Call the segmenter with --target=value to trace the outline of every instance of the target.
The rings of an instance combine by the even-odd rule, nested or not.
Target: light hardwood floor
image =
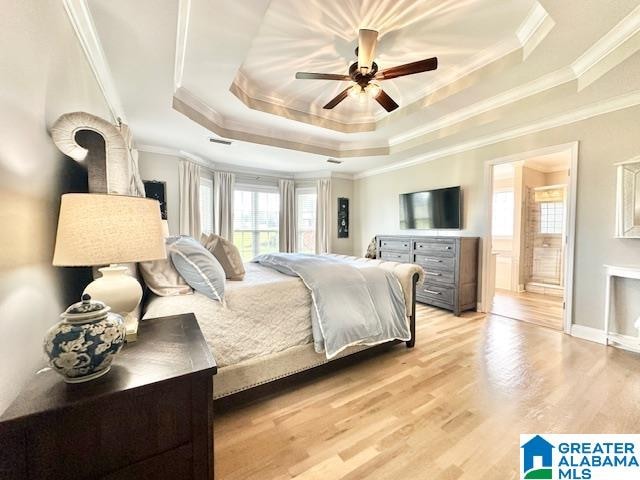
[[[532,323],[557,330],[563,330],[563,298],[559,297],[528,292],[516,293],[503,290],[496,290],[491,311],[494,314],[503,316]]]
[[[399,345],[385,353],[251,405],[215,416],[216,479],[316,479],[327,480],[346,479],[505,480],[519,478],[519,434],[552,432],[637,433],[640,429],[640,355],[573,338],[555,331],[501,317],[469,313],[457,318],[445,311],[421,306],[418,317],[416,348],[411,350]]]

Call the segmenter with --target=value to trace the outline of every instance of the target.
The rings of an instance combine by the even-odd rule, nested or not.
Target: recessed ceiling
[[[640,96],[640,8],[637,0],[622,0],[606,4],[576,0],[515,0],[501,3],[494,0],[379,0],[242,0],[162,0],[160,9],[157,0],[65,0],[67,5],[89,14],[91,20],[78,26],[77,15],[70,15],[103,86],[113,84],[112,104],[120,104],[139,147],[196,155],[205,161],[288,172],[333,171],[349,173],[375,172],[428,159],[527,131],[638,103]],[[385,89],[402,106],[389,115],[375,103],[344,102],[330,112],[321,108],[341,87],[335,82],[294,80],[296,70],[343,73],[354,60],[357,31],[362,26],[381,30],[377,58],[383,68],[432,56],[440,58],[439,70],[384,82]],[[231,146],[210,143],[211,136],[235,140]],[[343,164],[327,164],[327,157],[343,159]]]
[[[338,2],[322,0],[272,0],[234,81],[248,94],[256,99],[346,123],[369,123],[387,114],[376,102],[347,99],[333,111],[322,110],[323,105],[345,88],[346,83],[318,80],[296,80],[293,75],[298,71],[347,74],[349,66],[356,60],[354,50],[357,45],[358,29],[367,27],[379,31],[375,62],[382,69],[435,56],[439,59],[439,70],[382,82],[384,89],[402,106],[407,106],[442,84],[454,79],[470,65],[475,63],[480,55],[485,55],[485,61],[493,60],[503,53],[503,44],[515,44],[518,29],[537,3],[533,0],[513,0],[506,2],[491,0],[349,0]]]

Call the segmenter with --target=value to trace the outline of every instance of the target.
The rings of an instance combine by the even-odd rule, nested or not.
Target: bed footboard
[[[412,348],[415,346],[416,326],[416,288],[420,275],[416,272],[412,277],[412,289],[411,300],[412,304],[410,320],[410,327],[411,339],[406,342],[407,348]]]

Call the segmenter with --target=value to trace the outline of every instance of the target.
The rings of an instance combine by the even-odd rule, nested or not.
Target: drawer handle
[[[453,248],[451,246],[447,246],[446,248],[447,250],[451,250]]]
[[[434,259],[427,258],[426,260],[425,258],[425,261],[430,262],[438,263],[442,263],[442,260]]]
[[[436,272],[424,272],[428,275],[435,276],[440,276],[443,274]]]
[[[425,289],[424,291],[427,293],[435,295],[441,295],[441,292]]]

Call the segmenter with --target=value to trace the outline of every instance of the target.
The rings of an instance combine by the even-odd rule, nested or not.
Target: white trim
[[[492,219],[493,187],[493,166],[516,161],[521,161],[527,158],[568,151],[571,157],[570,164],[570,175],[568,189],[566,229],[566,249],[564,267],[565,291],[564,299],[565,303],[563,322],[563,329],[565,333],[570,333],[572,328],[573,310],[573,281],[576,222],[578,155],[579,142],[570,143],[552,146],[532,151],[523,152],[508,156],[485,161],[484,176],[486,210],[484,234],[482,240],[481,274],[482,280],[481,303],[488,306],[492,304],[492,289],[490,276]]]
[[[571,69],[566,68],[555,71],[534,80],[457,110],[434,121],[422,125],[417,128],[390,138],[389,143],[392,147],[418,137],[464,121],[473,117],[516,102],[574,80],[575,78]]]
[[[614,346],[630,351],[640,353],[640,340],[636,337],[615,333],[610,333],[607,338],[608,342],[608,345]]]
[[[85,0],[63,0],[64,7],[88,62],[115,122],[127,123],[126,116],[122,104],[115,86],[111,72],[88,6]]]
[[[604,345],[606,344],[606,337],[603,330],[585,326],[574,324],[571,328],[571,336]]]
[[[527,43],[540,27],[549,15],[542,5],[536,2],[536,3],[518,29],[516,35],[522,46],[525,46]]]
[[[178,11],[177,29],[176,34],[175,60],[174,71],[174,92],[181,86],[183,77],[187,43],[189,23],[191,7],[191,0],[179,0]]]
[[[393,163],[386,166],[369,170],[355,174],[353,179],[359,179],[422,164],[436,159],[504,141],[577,122],[640,104],[640,90],[629,93],[601,102],[596,102],[567,113],[545,119],[525,125],[454,145],[438,149],[423,155],[418,155],[403,161]]]
[[[640,31],[640,6],[637,6],[633,11],[624,18],[580,56],[571,66],[577,78],[583,75],[601,61],[616,50],[632,36]]]

